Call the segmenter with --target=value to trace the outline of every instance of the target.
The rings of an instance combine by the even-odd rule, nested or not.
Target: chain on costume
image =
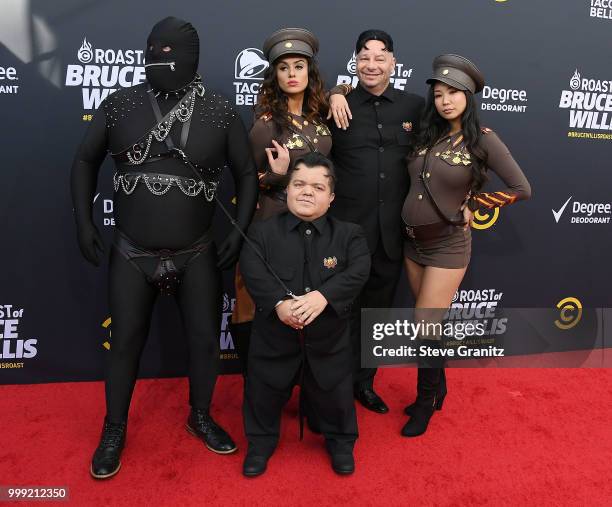
[[[207,168],[211,179],[207,181],[175,175],[140,172],[116,172],[113,177],[113,184],[115,192],[121,190],[127,195],[133,194],[139,182],[143,183],[152,194],[159,196],[166,194],[172,186],[177,186],[186,196],[195,197],[202,193],[208,202],[213,201],[218,185],[218,181],[222,168]],[[175,95],[180,99],[177,105],[165,116],[163,120],[153,127],[143,140],[134,144],[124,152],[127,159],[126,166],[140,166],[148,161],[148,156],[154,139],[163,144],[170,133],[176,120],[183,124],[192,118],[197,97],[204,97],[205,89],[198,75],[193,83],[185,88],[185,92],[180,91],[165,93],[166,99],[169,95]],[[184,159],[184,152],[178,150]],[[164,93],[156,92],[156,97]],[[151,89],[150,93],[154,93]]]

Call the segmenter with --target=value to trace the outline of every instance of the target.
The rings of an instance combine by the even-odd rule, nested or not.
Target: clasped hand
[[[295,299],[285,301],[276,307],[277,314],[280,320],[285,324],[296,329],[302,329],[314,321],[323,311],[328,303],[325,297],[318,291],[313,291],[300,296],[296,296]]]

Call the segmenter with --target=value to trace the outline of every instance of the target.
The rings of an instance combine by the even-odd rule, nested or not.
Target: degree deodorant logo
[[[20,86],[16,83],[19,79],[16,68],[14,67],[6,67],[0,66],[0,94],[17,94]]]
[[[478,210],[474,213],[474,217],[472,222],[471,227],[478,230],[482,230],[487,229],[491,227],[495,224],[499,217],[500,212],[499,208],[494,208],[493,210],[489,210],[485,211]]]
[[[560,311],[559,319],[555,320],[555,324],[559,329],[566,330],[573,328],[580,322],[582,315],[582,304],[576,297],[568,297],[559,301],[556,306]]]

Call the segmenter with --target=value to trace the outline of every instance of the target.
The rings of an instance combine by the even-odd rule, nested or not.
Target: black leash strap
[[[294,299],[298,299],[281,279],[264,257],[257,247],[247,236],[227,209],[222,203],[215,192],[214,197],[216,202],[231,224],[239,233],[245,241],[252,249],[288,296]],[[165,139],[165,143],[170,153],[178,155],[183,162],[189,167],[196,176],[199,182],[206,183],[198,169],[190,161],[184,151],[188,138],[191,118],[183,123],[181,134],[181,149],[177,148],[171,138],[170,132]],[[157,121],[161,122],[163,118],[157,101],[153,93],[147,93]]]
[[[426,171],[428,164],[431,149],[428,149],[426,155],[425,153],[422,169],[420,174],[420,178],[427,193],[435,209],[438,214],[444,221],[450,225],[458,227],[466,226],[466,222],[461,220],[453,220],[447,217],[441,209],[435,199],[431,191],[427,182],[427,178]]]

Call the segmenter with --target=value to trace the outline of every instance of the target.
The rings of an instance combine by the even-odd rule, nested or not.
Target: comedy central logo
[[[584,77],[576,68],[568,81],[569,89],[561,90],[559,109],[569,109],[569,129],[576,129],[568,132],[568,137],[602,139],[612,139],[612,113],[612,92],[612,81]],[[598,131],[596,133],[583,131]]]
[[[560,315],[559,319],[555,320],[555,324],[559,329],[566,330],[573,328],[580,322],[582,315],[583,308],[581,303],[576,297],[567,297],[558,302],[556,306],[560,311]]]
[[[79,64],[69,64],[66,70],[65,87],[82,87],[83,109],[88,110],[95,110],[107,96],[120,88],[125,88],[142,83],[146,78],[144,64],[144,51],[131,49],[108,49],[96,48],[84,37],[81,45],[75,53]],[[86,119],[91,119],[90,114]]]
[[[104,341],[102,345],[106,350],[110,350],[111,346],[110,344],[111,336],[111,331],[110,327],[112,322],[111,317],[107,317],[101,324],[104,329],[108,329],[109,334],[108,335],[108,340]]]
[[[397,63],[391,75],[390,82],[393,86],[393,88],[404,90],[407,83],[408,78],[412,77],[413,69],[406,66],[402,63]],[[354,87],[356,87],[359,80],[357,74],[357,58],[355,52],[353,52],[347,63],[346,68],[349,75],[338,75],[336,84],[350,84]]]
[[[239,52],[235,60],[234,82],[233,83],[235,90],[235,105],[255,105],[257,101],[257,97],[263,76],[265,71],[269,66],[269,62],[265,60],[264,56],[262,51],[256,48],[246,48]]]
[[[78,59],[81,63],[86,64],[91,62],[93,58],[93,50],[92,46],[85,37],[81,46],[78,51],[77,56]]]
[[[482,230],[487,229],[491,227],[495,224],[499,217],[500,212],[499,208],[494,208],[493,210],[485,211],[478,210],[474,213],[472,222],[471,223],[471,227],[477,230]]]

